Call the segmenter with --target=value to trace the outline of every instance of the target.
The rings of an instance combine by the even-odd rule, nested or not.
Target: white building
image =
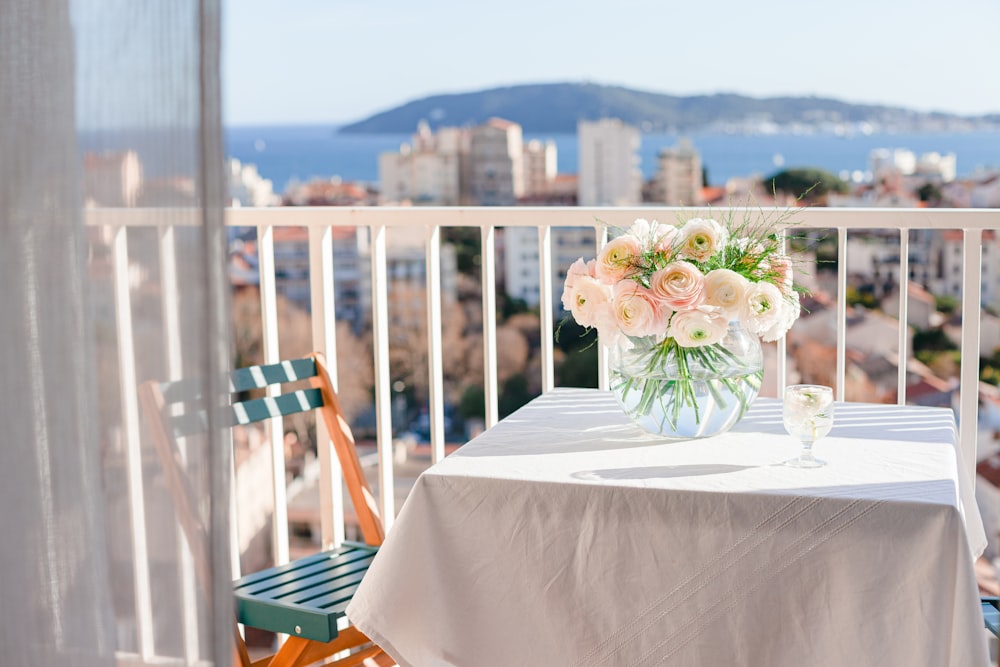
[[[618,119],[602,119],[595,122],[581,121],[578,125],[579,156],[578,161],[578,203],[582,206],[596,206],[611,205],[622,206],[637,205],[641,203],[642,176],[639,167],[640,159],[638,153],[641,141],[638,129],[628,125]]]
[[[230,158],[228,162],[228,189],[231,206],[235,207],[239,206],[258,207],[279,205],[281,200],[279,196],[274,192],[272,181],[261,177],[255,164],[244,164],[238,159]]]
[[[469,158],[470,162],[470,194],[474,203],[485,206],[498,205],[513,205],[525,192],[524,151],[522,130],[519,124],[499,118],[493,118],[471,130]]]
[[[957,159],[954,153],[942,154],[935,152],[924,153],[918,158],[913,151],[906,149],[890,149],[883,148],[874,150],[870,154],[870,163],[872,172],[876,181],[888,174],[894,173],[904,176],[918,175],[932,178],[947,183],[955,180],[957,171]]]
[[[693,206],[702,204],[701,192],[704,184],[701,157],[688,139],[681,139],[676,146],[662,149],[658,155],[658,169],[654,179],[653,197],[655,201],[674,206]]]
[[[413,203],[440,205],[459,205],[463,186],[463,161],[469,150],[469,131],[458,128],[440,128],[436,134],[431,132],[428,125],[422,121],[412,139],[412,144],[402,144],[399,152],[379,154],[379,184],[382,203],[409,201]]]
[[[923,281],[930,292],[939,295],[949,295],[960,299],[962,294],[963,252],[964,239],[962,230],[948,230],[934,231],[928,230],[924,235],[914,235],[927,246],[926,254],[929,261],[920,270]],[[982,235],[981,254],[982,261],[981,292],[981,305],[1000,310],[1000,236],[991,230],[985,230]]]
[[[504,266],[503,273],[504,289],[508,296],[522,300],[530,307],[537,307],[540,302],[539,233],[536,227],[508,227],[503,229]],[[551,229],[553,309],[556,316],[562,316],[561,296],[567,271],[572,263],[581,257],[585,259],[594,258],[596,251],[596,239],[593,227],[576,228],[555,228]]]

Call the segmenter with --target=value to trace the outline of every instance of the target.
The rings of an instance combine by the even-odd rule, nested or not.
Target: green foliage
[[[804,201],[811,201],[821,198],[830,192],[845,193],[849,190],[847,183],[828,171],[817,168],[792,168],[777,172],[764,179],[765,188],[790,194]]]
[[[485,393],[483,387],[479,385],[469,385],[463,392],[458,407],[458,412],[461,417],[466,420],[476,418],[485,420]]]
[[[460,273],[471,275],[478,275],[481,262],[481,248],[480,229],[472,227],[444,227],[442,231],[442,243],[449,243],[455,246],[457,268]]]
[[[990,357],[985,357],[980,360],[980,380],[996,386],[1000,386],[1000,348],[997,348]]]
[[[920,200],[935,205],[940,204],[943,198],[943,196],[939,186],[933,183],[928,182],[917,189],[917,194]]]
[[[957,350],[957,346],[950,340],[941,328],[935,328],[924,330],[918,330],[914,333],[913,342],[913,347],[914,353],[925,352],[937,352]]]
[[[935,295],[935,304],[936,310],[947,315],[952,315],[958,311],[959,301],[956,297],[949,295]]]
[[[499,415],[502,419],[524,405],[534,397],[528,388],[528,384],[527,380],[523,374],[518,374],[513,376],[503,383],[498,400],[498,405]]]
[[[846,294],[846,301],[848,305],[855,306],[859,305],[869,309],[874,309],[878,307],[878,302],[870,288],[857,288],[853,286],[848,286]]]
[[[596,343],[596,333],[592,331],[590,335],[595,342],[589,346],[576,349],[566,355],[562,362],[555,367],[555,378],[557,386],[585,387],[596,388],[598,384],[597,362],[598,358],[598,347]]]

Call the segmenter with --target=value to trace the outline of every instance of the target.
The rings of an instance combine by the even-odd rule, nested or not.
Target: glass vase
[[[628,350],[613,347],[610,357],[610,388],[630,418],[648,432],[674,438],[702,438],[723,433],[733,427],[744,415],[759,392],[763,373],[763,358],[759,338],[745,330],[738,322],[731,322],[723,341],[707,346],[686,348],[679,346],[672,337],[657,341],[654,337],[633,338],[634,347]]]

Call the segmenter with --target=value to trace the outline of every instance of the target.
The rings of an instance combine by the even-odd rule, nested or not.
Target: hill
[[[831,123],[871,123],[876,129],[917,130],[927,129],[952,130],[996,124],[1000,116],[969,118],[939,112],[920,112],[894,107],[858,104],[816,97],[786,97],[756,98],[734,94],[677,96],[588,83],[553,83],[520,85],[472,92],[432,96],[409,102],[342,127],[343,133],[404,133],[413,131],[422,119],[433,127],[477,125],[494,116],[518,122],[528,133],[575,133],[578,121],[611,117],[618,118],[647,132],[682,131],[756,125],[765,122],[786,126],[796,124],[815,126]]]

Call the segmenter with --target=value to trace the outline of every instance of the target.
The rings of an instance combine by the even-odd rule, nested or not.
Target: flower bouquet
[[[578,259],[568,270],[562,297],[563,306],[581,326],[597,329],[599,341],[611,351],[611,388],[631,418],[651,432],[680,437],[701,437],[729,430],[743,415],[759,391],[763,372],[760,340],[773,341],[783,336],[800,314],[799,297],[793,286],[791,258],[783,251],[783,237],[768,221],[734,220],[732,214],[723,224],[713,219],[694,218],[675,225],[637,219],[627,231],[608,242],[595,260]]]

